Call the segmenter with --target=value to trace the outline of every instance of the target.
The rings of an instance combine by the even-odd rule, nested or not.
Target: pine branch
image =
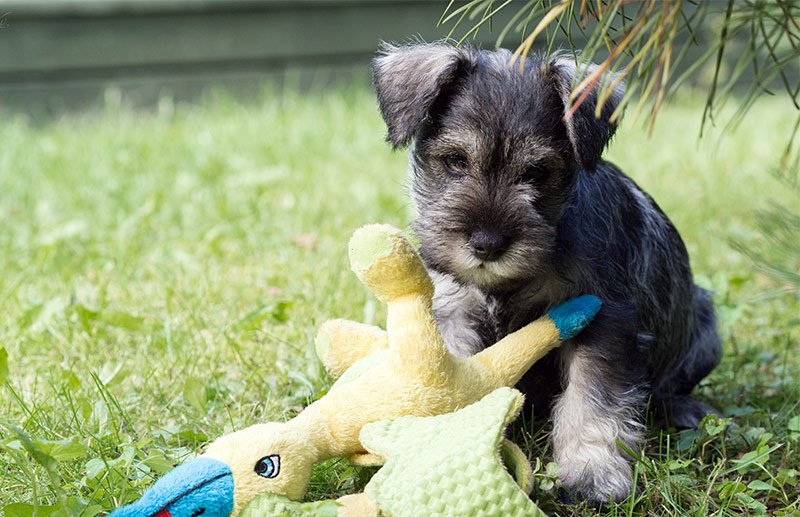
[[[707,123],[713,123],[719,108],[734,90],[748,83],[741,108],[733,118],[734,126],[760,95],[771,94],[770,87],[780,87],[789,95],[793,109],[800,111],[800,23],[800,3],[796,0],[753,1],[749,0],[728,0],[721,11],[711,1],[673,0],[530,0],[520,7],[500,31],[497,41],[498,46],[515,32],[520,34],[521,42],[513,53],[521,68],[535,44],[551,49],[560,41],[566,42],[582,64],[596,60],[600,62],[598,69],[586,77],[578,77],[573,88],[571,110],[576,110],[592,88],[598,87],[598,112],[622,78],[629,84],[620,106],[632,105],[633,97],[639,95],[633,117],[634,123],[646,106],[650,106],[647,116],[651,130],[664,101],[704,66],[713,66],[713,77],[707,87],[708,95],[702,116],[701,137]],[[477,19],[461,37],[459,44],[476,35],[502,10],[508,10],[511,1],[472,0],[456,8],[453,2],[448,5],[440,21],[441,25],[452,22],[450,37],[464,24],[465,19]],[[798,156],[793,148],[799,133],[794,130],[780,163],[782,173],[798,172]],[[706,51],[697,52],[704,44],[704,35],[711,31],[718,35]],[[733,66],[726,60],[737,51],[725,52],[731,47],[743,48]],[[600,81],[600,74],[612,70],[618,78],[612,81]],[[537,19],[534,30],[528,33],[529,26]],[[744,79],[746,70],[750,70],[750,78]]]

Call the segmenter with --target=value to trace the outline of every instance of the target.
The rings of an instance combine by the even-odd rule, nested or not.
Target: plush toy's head
[[[259,493],[274,493],[293,499],[301,498],[307,486],[313,465],[317,460],[317,450],[305,431],[284,423],[273,422],[254,426],[224,436],[211,443],[203,455],[183,464],[159,480],[138,502],[115,511],[112,515],[117,517],[224,517],[237,514],[243,505]]]
[[[233,499],[234,513],[238,513],[242,505],[251,499],[257,493],[265,492],[281,494],[295,500],[302,497],[308,484],[313,465],[318,459],[317,449],[306,432],[289,424],[272,422],[253,426],[224,436],[209,445],[203,457],[217,460],[227,464],[232,473],[234,484]]]

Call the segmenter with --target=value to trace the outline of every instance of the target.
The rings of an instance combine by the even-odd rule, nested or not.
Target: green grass
[[[349,88],[318,96],[265,93],[260,102],[243,104],[217,94],[194,106],[162,102],[158,110],[143,113],[110,101],[101,111],[34,126],[19,115],[0,117],[0,301],[0,343],[8,358],[0,351],[0,498],[6,516],[95,515],[134,500],[157,478],[214,437],[257,422],[289,418],[331,383],[312,352],[315,330],[326,318],[341,317],[379,324],[385,313],[348,270],[345,245],[354,227],[380,221],[406,228],[413,214],[404,190],[405,152],[390,153],[372,95],[364,88]],[[695,431],[652,435],[637,466],[638,492],[627,502],[600,511],[559,505],[552,497],[555,474],[546,443],[547,428],[521,438],[538,466],[536,496],[546,510],[563,515],[682,515],[799,514],[800,362],[800,301],[792,297],[763,298],[777,286],[729,246],[732,238],[749,247],[761,243],[751,212],[776,201],[796,202],[769,173],[793,121],[782,98],[759,102],[738,132],[721,140],[717,135],[696,144],[701,101],[689,98],[664,110],[652,139],[638,126],[624,127],[607,154],[653,195],[683,233],[699,282],[715,289],[725,349],[723,364],[698,388],[698,396],[722,409],[731,420]],[[368,473],[334,460],[318,468],[308,498],[322,498],[359,489]]]

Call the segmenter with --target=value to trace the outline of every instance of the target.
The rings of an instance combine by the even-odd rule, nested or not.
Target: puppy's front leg
[[[642,381],[645,355],[635,333],[607,334],[602,321],[589,335],[565,344],[560,351],[565,389],[554,405],[552,437],[555,459],[560,468],[560,477],[565,488],[564,497],[569,500],[586,500],[596,503],[624,500],[630,493],[633,481],[630,456],[619,446],[617,442],[632,450],[637,451],[645,429],[641,421],[647,392]],[[624,339],[634,339],[625,344]]]

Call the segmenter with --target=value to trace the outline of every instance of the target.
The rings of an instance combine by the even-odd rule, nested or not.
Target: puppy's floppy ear
[[[468,67],[473,66],[469,51],[451,45],[441,44],[422,44],[403,47],[384,45],[380,56],[373,60],[372,73],[381,112],[388,128],[388,139],[395,148],[408,144],[425,118],[434,102],[445,87],[451,84]]]
[[[621,101],[626,89],[621,81],[605,102],[599,118],[595,116],[598,94],[599,84],[610,79],[601,77],[601,80],[572,115],[565,118],[567,133],[577,162],[585,171],[594,171],[604,149],[616,130],[617,124],[609,119]],[[598,68],[593,64],[582,68],[580,77],[575,78],[577,67],[571,57],[556,56],[547,61],[547,71],[564,106],[564,114],[566,115],[571,104],[569,98],[574,80],[578,81]]]

